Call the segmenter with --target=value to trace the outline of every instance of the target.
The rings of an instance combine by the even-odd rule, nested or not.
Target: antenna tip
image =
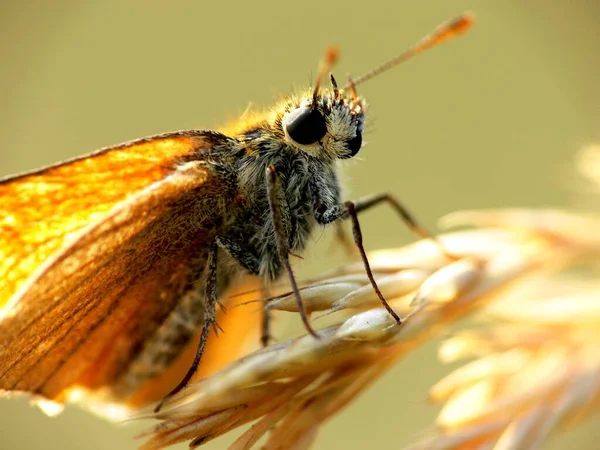
[[[324,57],[324,63],[329,66],[333,66],[338,61],[340,52],[338,48],[334,46],[331,46],[326,49]]]
[[[475,20],[475,14],[470,11],[466,11],[458,17],[451,22],[448,26],[454,33],[458,34],[468,30],[473,24]]]

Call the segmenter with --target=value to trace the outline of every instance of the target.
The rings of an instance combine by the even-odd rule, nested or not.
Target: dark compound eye
[[[318,110],[308,107],[301,107],[290,113],[290,119],[286,127],[287,132],[290,138],[299,144],[304,145],[310,145],[320,140],[325,135],[327,131],[325,119]]]
[[[348,141],[347,140],[347,145],[349,150],[349,154],[344,157],[344,159],[349,158],[350,158],[356,155],[360,149],[362,144],[362,135],[361,131],[357,130],[356,132],[356,136]]]

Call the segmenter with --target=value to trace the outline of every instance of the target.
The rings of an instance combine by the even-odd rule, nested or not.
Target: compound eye
[[[356,132],[356,136],[353,138],[347,141],[347,145],[349,150],[349,154],[348,155],[344,157],[344,159],[349,158],[350,158],[356,155],[360,149],[362,145],[362,135],[361,131],[357,130]]]
[[[317,109],[308,107],[300,107],[290,113],[287,120],[286,131],[290,138],[297,143],[303,145],[310,145],[320,140],[325,135],[327,131],[325,119],[321,113]]]

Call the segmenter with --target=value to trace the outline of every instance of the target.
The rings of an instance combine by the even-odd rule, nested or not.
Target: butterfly
[[[228,324],[238,342],[246,332],[258,328],[261,317],[251,312],[219,314],[218,305],[224,303],[227,290],[249,275],[270,283],[287,274],[307,331],[319,338],[305,310],[289,259],[304,250],[315,227],[351,220],[354,239],[367,273],[384,306],[400,324],[400,319],[377,289],[363,246],[358,213],[378,204],[388,202],[418,234],[431,237],[396,199],[384,193],[353,202],[342,200],[337,164],[356,155],[361,148],[366,106],[355,87],[404,60],[467,29],[473,20],[468,13],[441,27],[405,53],[339,88],[336,79],[330,74],[331,88],[321,87],[338,55],[336,50],[329,48],[322,62],[313,88],[302,95],[288,97],[267,111],[248,115],[228,129],[178,131],[135,140],[33,171],[0,180],[0,306],[0,390],[5,393],[24,392],[61,403],[76,392],[105,401],[142,406],[182,388],[205,361],[210,330]],[[215,339],[213,354],[231,352],[240,343]],[[268,314],[263,313],[263,341],[268,341]],[[181,363],[186,348],[197,350]]]

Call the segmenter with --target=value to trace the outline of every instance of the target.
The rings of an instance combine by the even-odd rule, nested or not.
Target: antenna
[[[350,78],[348,83],[343,89],[353,91],[356,86],[384,72],[422,52],[463,33],[471,27],[474,21],[474,14],[470,12],[466,12],[453,20],[439,26],[430,34],[422,39],[411,48],[385,63],[367,72],[355,79]]]
[[[339,50],[335,47],[332,46],[327,48],[325,53],[319,65],[318,73],[315,82],[315,86],[313,94],[313,105],[317,104],[316,103],[316,99],[318,95],[321,84],[326,75],[330,72],[332,67],[334,66],[337,61],[339,57]]]

